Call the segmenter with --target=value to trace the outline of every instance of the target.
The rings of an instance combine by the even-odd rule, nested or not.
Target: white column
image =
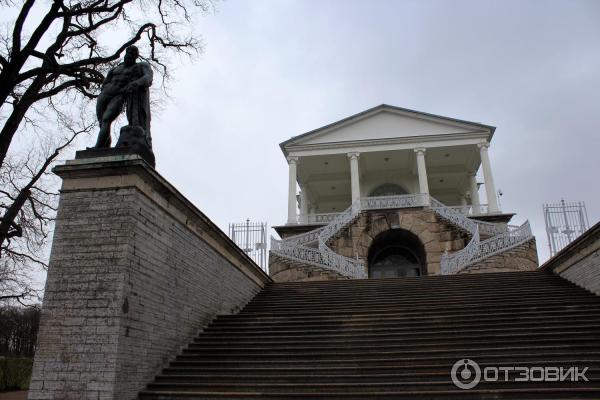
[[[297,224],[297,209],[296,202],[297,204],[296,193],[297,171],[297,165],[298,157],[287,157],[289,168],[289,176],[288,199],[288,224]]]
[[[469,213],[469,208],[465,194],[461,194],[460,197],[461,213],[468,215]]]
[[[480,200],[478,190],[478,186],[475,173],[469,175],[470,197],[471,197],[472,211],[473,214],[480,214]]]
[[[482,166],[484,177],[484,183],[486,190],[487,199],[488,205],[488,212],[494,213],[500,211],[494,182],[488,152],[489,142],[477,144],[480,150],[480,154]]]
[[[303,224],[308,222],[308,198],[306,190],[306,185],[300,185],[300,220]]]
[[[358,160],[360,154],[357,152],[347,153],[347,155],[350,161],[351,183],[351,192],[352,200],[351,198],[353,204],[360,199],[360,192],[359,171],[359,167]]]
[[[428,182],[427,177],[425,158],[425,154],[426,148],[416,148],[414,150],[416,154],[417,166],[419,183],[419,187],[420,193],[429,194]]]

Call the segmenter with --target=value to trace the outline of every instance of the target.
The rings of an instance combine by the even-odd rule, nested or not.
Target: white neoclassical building
[[[465,273],[535,269],[538,265],[535,244],[528,221],[520,226],[508,225],[513,213],[504,213],[500,209],[488,152],[495,128],[487,125],[415,111],[383,104],[328,125],[292,138],[280,144],[289,166],[287,223],[274,227],[281,239],[272,239],[269,264],[271,276],[277,281],[393,277],[411,275]]]
[[[459,207],[471,215],[501,215],[488,152],[495,128],[491,126],[406,109],[384,104],[290,139],[280,144],[289,166],[288,224],[310,224],[326,222],[361,197],[397,194],[422,193],[430,194],[447,205]],[[481,167],[484,182],[477,182],[476,175]],[[480,196],[481,185],[486,196]]]

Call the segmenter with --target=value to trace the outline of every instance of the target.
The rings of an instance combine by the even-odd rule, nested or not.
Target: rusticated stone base
[[[468,241],[469,237],[466,233],[443,221],[431,210],[419,209],[405,209],[403,210],[375,211],[366,211],[361,213],[354,222],[340,232],[329,241],[330,248],[338,254],[362,260],[368,271],[368,253],[373,241],[379,234],[394,229],[404,229],[417,236],[423,245],[426,257],[426,273],[432,275],[440,274],[440,261],[443,251],[456,251],[462,249]],[[290,263],[271,253],[269,271],[273,280],[277,282],[317,280],[348,279],[340,274],[313,266],[296,263]]]
[[[343,256],[361,259],[368,270],[368,253],[374,239],[381,233],[394,229],[403,229],[410,232],[419,238],[424,247],[426,259],[426,273],[430,275],[436,275],[440,273],[440,261],[443,251],[456,251],[462,249],[469,242],[467,234],[439,219],[433,211],[421,209],[409,209],[407,210],[369,211],[361,213],[355,222],[335,236],[329,243],[332,250]]]

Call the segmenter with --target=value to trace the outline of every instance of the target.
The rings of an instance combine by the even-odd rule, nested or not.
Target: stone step
[[[261,340],[268,341],[282,340],[302,342],[313,342],[317,340],[325,341],[358,340],[380,340],[396,338],[410,338],[415,337],[415,333],[409,332],[401,332],[390,330],[383,332],[357,332],[327,333],[315,334],[308,336],[300,334],[293,334],[287,333],[276,335],[226,335],[216,334],[203,336],[202,340],[213,340],[230,341],[237,340],[240,342]],[[472,334],[486,335],[491,334],[506,334],[517,333],[534,335],[540,331],[549,332],[553,330],[561,331],[569,327],[567,326],[545,326],[537,328],[526,327],[507,329],[485,329],[487,328],[465,330],[461,329],[427,332],[419,332],[419,336],[430,338],[442,338],[465,335],[465,333]],[[600,327],[600,325],[580,325],[578,328],[582,330],[592,330],[597,331]]]
[[[277,393],[247,392],[218,392],[210,391],[206,392],[154,391],[147,390],[140,393],[139,400],[163,400],[192,399],[212,400],[235,399],[241,400],[260,399],[284,400],[297,399],[322,399],[365,400],[394,399],[401,400],[409,399],[424,400],[467,400],[471,399],[484,400],[523,400],[598,399],[597,394],[600,389],[600,385],[589,388],[547,388],[525,389],[505,389],[501,391],[494,389],[450,390],[390,391],[386,392],[378,391],[364,391],[359,394],[354,394],[346,390],[342,390],[338,392],[318,393],[299,393],[291,391]]]
[[[264,366],[256,367],[236,366],[220,367],[216,366],[199,367],[189,366],[190,363],[183,363],[184,367],[172,366],[163,369],[163,375],[174,374],[178,375],[185,374],[192,374],[243,377],[258,375],[266,376],[281,375],[296,376],[310,378],[314,376],[343,374],[358,375],[365,374],[374,376],[388,374],[421,374],[438,373],[443,370],[447,375],[456,360],[438,360],[427,363],[363,366],[340,365],[332,367],[317,365],[306,367],[293,365],[276,367]],[[516,360],[497,360],[493,364],[479,361],[478,365],[482,368],[489,367],[543,367],[550,366],[570,368],[575,366],[582,367],[586,366],[595,371],[600,368],[600,359],[579,359],[574,357],[567,361],[550,358],[541,357],[535,360],[520,361]]]
[[[254,385],[266,382],[273,383],[284,383],[293,384],[306,382],[306,375],[294,374],[283,374],[278,370],[272,370],[271,374],[240,375],[239,370],[237,375],[227,374],[204,373],[192,374],[163,374],[156,377],[156,383],[202,383],[207,382],[223,384],[238,384],[242,383]],[[311,383],[347,383],[364,382],[368,383],[381,382],[391,383],[413,381],[417,379],[424,382],[445,381],[449,380],[449,367],[430,372],[418,372],[388,373],[380,372],[372,374],[359,373],[355,374],[326,373],[314,374],[308,373]],[[600,368],[589,368],[585,374],[588,379],[600,380]],[[511,369],[507,374],[509,380],[513,381],[522,373]],[[569,365],[562,368],[569,369]]]
[[[265,290],[292,288],[304,288],[308,290],[319,287],[333,287],[346,288],[354,286],[369,287],[384,285],[408,285],[412,284],[426,286],[441,284],[447,285],[458,284],[464,284],[469,282],[473,282],[478,284],[488,282],[515,282],[529,280],[535,280],[539,282],[557,282],[552,274],[541,271],[523,271],[521,272],[511,272],[489,273],[481,276],[465,275],[435,275],[419,277],[415,277],[364,279],[356,279],[348,281],[323,281],[307,283],[297,282],[285,282],[271,283],[266,286]]]
[[[548,335],[544,336],[536,334],[535,336],[530,335],[486,337],[480,338],[464,337],[448,339],[444,338],[426,341],[419,338],[414,338],[400,341],[366,344],[360,341],[353,341],[348,344],[344,341],[293,342],[275,343],[256,342],[251,345],[246,343],[230,342],[226,345],[212,341],[207,341],[199,343],[191,343],[187,348],[183,350],[183,354],[224,354],[245,355],[249,354],[256,355],[274,353],[318,351],[324,353],[334,351],[340,353],[355,351],[394,351],[417,348],[427,350],[463,346],[467,343],[472,346],[493,345],[508,345],[524,347],[534,345],[560,345],[564,344],[564,339],[556,335],[552,336]],[[576,339],[578,344],[594,346],[600,342],[600,331],[590,334],[578,333],[571,336]]]
[[[447,344],[454,343],[458,344],[466,342],[474,344],[479,343],[494,343],[504,341],[530,341],[534,342],[543,341],[564,340],[565,335],[577,339],[583,339],[596,338],[600,333],[600,326],[595,330],[589,329],[583,330],[578,327],[569,327],[558,330],[553,329],[542,332],[537,332],[533,336],[530,331],[502,332],[491,331],[487,333],[456,332],[451,335],[433,333],[416,335],[409,338],[405,335],[377,338],[377,342],[365,342],[364,336],[345,337],[341,340],[327,340],[309,337],[301,339],[295,338],[291,339],[285,338],[269,338],[268,342],[261,337],[247,339],[236,337],[214,337],[208,338],[201,335],[190,344],[188,348],[224,348],[231,349],[242,348],[246,349],[257,348],[277,348],[291,346],[295,347],[326,348],[337,348],[342,349],[346,347],[382,347],[408,344],[412,346],[442,343]]]
[[[591,299],[587,296],[579,296],[577,295],[570,298],[567,294],[541,299],[539,303],[535,298],[517,300],[513,299],[488,299],[484,301],[470,302],[462,304],[450,303],[438,303],[434,302],[409,304],[403,304],[411,310],[418,310],[424,312],[437,309],[453,310],[460,309],[469,309],[476,313],[479,311],[490,311],[494,309],[504,309],[508,307],[521,306],[526,308],[531,307],[535,307],[542,302],[545,306],[550,304],[557,305],[571,304],[576,305],[596,305],[600,303],[600,297]],[[344,307],[331,307],[326,304],[312,306],[268,309],[266,307],[251,310],[244,308],[239,314],[244,317],[299,316],[312,316],[328,314],[337,315],[341,313],[364,313],[369,311],[382,313],[404,311],[400,304],[392,303],[377,304],[373,305],[365,304],[353,306],[351,303]]]
[[[520,349],[515,352],[500,352],[493,354],[475,354],[467,353],[458,355],[450,353],[446,354],[416,354],[393,357],[374,357],[346,358],[334,357],[325,359],[313,360],[292,359],[274,360],[268,360],[260,358],[250,359],[230,359],[220,358],[216,359],[204,358],[191,359],[187,358],[178,358],[169,365],[173,367],[237,367],[241,366],[250,367],[313,367],[317,366],[326,367],[350,366],[359,367],[377,366],[378,367],[403,365],[421,365],[425,364],[447,362],[451,365],[458,360],[465,358],[470,358],[482,363],[507,363],[517,361],[528,361],[532,362],[542,359],[552,358],[566,363],[574,359],[583,361],[600,359],[600,351],[591,351],[587,348],[579,352],[568,351],[570,349],[561,349],[561,351],[551,351],[547,349],[540,351],[528,351]]]
[[[360,311],[341,311],[337,313],[300,313],[284,315],[270,315],[250,314],[222,315],[217,317],[213,323],[233,323],[244,324],[251,323],[255,324],[285,322],[316,322],[332,320],[358,320],[368,318],[404,318],[408,320],[453,317],[473,318],[480,311],[479,315],[513,315],[517,316],[534,314],[579,312],[593,314],[599,312],[600,302],[590,302],[587,298],[580,302],[571,301],[567,304],[563,301],[540,304],[535,302],[530,304],[516,303],[509,305],[505,304],[501,307],[487,307],[483,310],[476,304],[456,305],[451,308],[444,307],[443,305],[417,309],[403,309],[395,308]]]
[[[432,329],[453,331],[459,328],[464,331],[472,329],[489,329],[494,327],[505,328],[534,328],[540,325],[549,326],[563,326],[600,325],[600,315],[596,316],[575,316],[571,317],[539,318],[532,317],[525,319],[502,319],[498,321],[474,318],[473,320],[464,322],[448,320],[441,320],[425,322],[421,321],[417,322],[389,321],[382,320],[359,324],[348,323],[344,324],[302,325],[289,325],[285,324],[268,326],[229,326],[211,325],[203,332],[207,334],[240,335],[265,334],[273,335],[284,334],[299,334],[304,333],[311,334],[363,332],[383,331],[406,332],[428,331]]]
[[[368,324],[379,321],[408,323],[447,320],[468,322],[474,319],[472,312],[466,313],[449,312],[431,313],[424,315],[420,312],[398,312],[393,314],[380,314],[372,313],[326,316],[311,318],[307,317],[291,318],[282,317],[266,318],[218,318],[213,321],[213,326],[223,327],[228,326],[234,327],[251,326],[264,327],[288,325],[298,325],[307,326],[315,324],[320,326],[332,324]],[[544,308],[532,310],[522,310],[517,308],[512,311],[491,311],[477,316],[477,320],[491,320],[498,321],[502,320],[525,319],[532,317],[540,317],[555,318],[579,316],[587,316],[591,313],[600,313],[600,304],[586,307],[579,307],[575,308],[562,306],[554,308]]]
[[[439,390],[453,391],[456,387],[451,381],[447,379],[438,381],[414,381],[392,382],[359,382],[327,383],[255,383],[251,384],[239,383],[200,383],[158,382],[148,385],[148,390],[159,390],[185,392],[207,391],[238,392],[285,393],[289,391],[296,393],[304,393],[308,394],[317,393],[322,394],[343,390],[356,394],[364,392],[371,392],[375,389],[380,392],[390,391],[395,392],[427,390]],[[527,389],[531,390],[567,387],[572,388],[587,389],[591,386],[586,382],[503,382],[484,382],[479,385],[480,389]],[[600,389],[600,385],[596,385],[596,389]]]
[[[370,357],[385,360],[390,359],[415,358],[438,356],[453,356],[457,359],[464,358],[481,358],[498,354],[511,353],[517,353],[523,351],[540,354],[551,352],[555,354],[584,354],[598,350],[598,341],[581,342],[577,340],[577,344],[546,344],[514,343],[492,346],[488,344],[484,345],[473,345],[465,343],[447,348],[422,347],[410,349],[406,348],[398,349],[351,349],[344,351],[321,350],[317,351],[293,351],[289,349],[266,351],[261,354],[254,352],[221,353],[217,354],[219,360],[248,361],[253,361],[257,360],[264,361],[294,360],[300,362],[314,362],[324,360],[346,360],[358,362],[364,358]],[[205,352],[188,349],[177,356],[176,361],[192,361],[210,359],[211,355]]]
[[[429,288],[426,289],[418,287],[415,288],[406,286],[402,287],[378,288],[375,290],[369,291],[365,290],[358,292],[354,290],[341,291],[339,290],[316,293],[308,291],[300,293],[292,293],[289,289],[282,300],[282,293],[274,294],[260,294],[253,300],[253,305],[257,305],[274,302],[274,301],[290,303],[306,301],[307,299],[314,298],[333,301],[347,299],[348,297],[353,300],[360,300],[377,298],[428,297],[442,298],[442,297],[494,295],[499,295],[508,296],[520,293],[524,290],[530,290],[534,293],[541,293],[564,292],[570,288],[565,285],[545,285],[538,288],[530,283],[524,282],[507,285],[498,285],[494,287],[488,287],[488,285],[483,285],[479,287],[451,287]],[[583,289],[575,291],[583,294],[587,294]]]

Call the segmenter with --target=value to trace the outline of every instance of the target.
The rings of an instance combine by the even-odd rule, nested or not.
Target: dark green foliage
[[[33,360],[32,358],[6,358],[0,357],[0,391],[11,390],[26,390],[28,389],[31,376]]]

